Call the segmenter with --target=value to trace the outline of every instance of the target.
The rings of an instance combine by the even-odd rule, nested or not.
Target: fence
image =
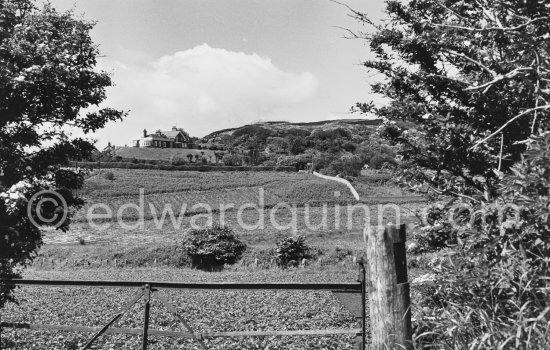
[[[366,345],[366,310],[367,288],[370,304],[371,346],[372,350],[393,349],[412,349],[412,333],[409,286],[405,250],[406,231],[404,226],[389,225],[382,231],[377,231],[367,238],[367,260],[360,259],[357,263],[360,267],[359,281],[355,283],[188,283],[166,282],[114,281],[74,281],[52,280],[0,280],[0,284],[23,285],[136,288],[139,292],[124,305],[114,317],[101,328],[77,326],[33,324],[4,321],[0,323],[0,336],[2,327],[36,330],[67,331],[95,333],[82,350],[88,349],[103,333],[120,333],[136,335],[142,335],[142,349],[147,349],[149,335],[192,339],[200,344],[202,349],[207,349],[204,339],[218,337],[271,336],[296,336],[350,334],[355,334],[361,337],[359,348],[364,350]],[[165,331],[149,329],[150,301],[153,293],[160,289],[201,289],[226,290],[231,289],[254,290],[320,290],[331,291],[355,316],[361,319],[361,329],[331,329],[280,331],[206,332],[196,333],[177,312],[176,308],[160,295],[156,295],[161,302],[184,326],[186,332]],[[116,328],[117,321],[142,298],[146,299],[142,329],[134,328]]]
[[[0,327],[35,330],[62,331],[95,333],[81,350],[89,349],[94,342],[104,333],[118,333],[142,336],[142,349],[147,349],[149,336],[161,336],[192,339],[198,343],[202,349],[208,349],[203,339],[219,337],[274,336],[301,336],[347,334],[361,335],[363,345],[365,341],[365,293],[364,275],[365,271],[361,262],[361,279],[356,283],[188,283],[166,282],[116,281],[87,281],[47,280],[1,280],[1,283],[20,285],[97,287],[130,288],[137,288],[138,292],[102,327],[93,327],[20,323],[6,321],[0,322]],[[339,299],[344,301],[344,306],[355,308],[359,305],[362,324],[362,329],[324,329],[312,330],[258,331],[209,332],[194,332],[188,323],[178,313],[175,307],[165,298],[158,294],[154,294],[157,298],[180,322],[187,332],[167,331],[149,329],[150,302],[154,292],[161,289],[174,289],[247,290],[323,290],[333,292]],[[143,324],[143,328],[116,328],[119,319],[142,298],[145,298],[145,306]],[[350,295],[358,295],[363,302],[358,305],[350,301]],[[358,310],[354,310],[356,315]]]

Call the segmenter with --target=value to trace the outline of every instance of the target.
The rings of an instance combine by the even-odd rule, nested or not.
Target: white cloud
[[[268,118],[273,111],[306,101],[315,95],[318,84],[316,77],[310,72],[293,73],[284,71],[273,64],[269,58],[257,55],[211,47],[205,44],[187,50],[177,52],[146,63],[138,56],[134,62],[127,51],[123,62],[119,59],[113,62],[115,67],[113,79],[117,85],[108,92],[109,99],[106,104],[119,108],[132,110],[129,119],[123,123],[124,127],[115,127],[125,134],[131,130],[135,133],[144,128],[164,128],[177,125],[187,129],[191,134],[200,135],[223,128],[238,126],[263,118]]]

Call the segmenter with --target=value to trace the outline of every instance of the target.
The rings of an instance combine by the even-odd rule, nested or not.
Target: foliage
[[[424,290],[425,297],[421,302],[419,320],[433,320],[419,322],[417,330],[419,345],[437,344],[447,348],[463,348],[474,345],[480,348],[545,349],[550,346],[549,321],[548,317],[550,294],[548,287],[550,272],[550,225],[548,220],[550,204],[550,132],[543,136],[533,136],[523,160],[511,168],[511,172],[503,177],[494,201],[484,208],[479,204],[461,202],[471,206],[474,211],[485,210],[485,217],[475,218],[471,224],[469,215],[457,219],[458,228],[454,228],[457,246],[450,252],[450,260],[444,259],[434,268],[439,276],[438,280],[442,285]]]
[[[550,7],[543,1],[520,2],[508,0],[488,2],[440,1],[419,0],[410,2],[388,1],[386,8],[391,20],[382,25],[375,25],[363,13],[353,12],[358,19],[376,27],[373,35],[364,35],[376,57],[364,63],[366,67],[383,75],[387,79],[371,85],[372,91],[390,99],[385,107],[375,108],[373,103],[361,103],[356,106],[363,112],[373,112],[385,119],[380,134],[397,146],[407,166],[401,167],[401,183],[427,195],[442,205],[429,211],[418,235],[418,250],[442,250],[447,257],[432,267],[435,285],[422,292],[417,306],[416,342],[418,346],[440,349],[548,348],[548,302],[549,254],[548,193],[549,185],[548,128],[550,105]]]
[[[299,155],[289,156],[283,157],[279,157],[277,164],[281,166],[291,166],[295,167],[296,170],[306,170],[309,162],[311,162],[311,156],[307,154],[303,154]]]
[[[330,175],[352,176],[355,177],[359,176],[364,164],[358,156],[349,154],[342,154],[341,156],[333,160],[328,166],[326,173]]]
[[[252,172],[262,172],[266,171],[285,172],[296,172],[296,168],[294,167],[278,165],[252,166],[227,166],[211,164],[197,164],[175,165],[159,162],[152,161],[142,162],[141,161],[137,163],[127,162],[103,162],[99,163],[89,162],[79,162],[78,165],[83,168],[92,169],[128,169],[145,170],[143,169],[170,171],[186,171],[209,172],[225,172],[229,171]]]
[[[227,154],[223,156],[222,161],[226,166],[238,166],[243,165],[244,160],[243,156],[240,155],[235,153],[227,153]]]
[[[95,70],[98,49],[93,43],[89,34],[94,24],[75,18],[71,12],[57,13],[48,3],[42,8],[37,8],[31,0],[7,0],[0,3],[0,87],[1,94],[0,107],[0,194],[3,199],[0,205],[0,278],[12,278],[18,276],[18,271],[32,261],[35,252],[41,244],[41,231],[32,223],[31,218],[40,224],[46,224],[39,217],[35,208],[31,208],[31,217],[27,215],[27,200],[44,190],[53,190],[62,195],[67,205],[49,203],[42,207],[42,216],[52,220],[49,225],[67,231],[73,209],[82,205],[82,200],[70,192],[82,185],[82,174],[59,169],[61,165],[66,164],[69,159],[89,159],[94,148],[88,141],[79,138],[70,140],[61,128],[68,126],[78,129],[85,133],[93,132],[103,127],[107,122],[121,119],[126,113],[107,108],[81,114],[81,109],[97,106],[106,98],[105,89],[112,85],[109,74]],[[0,285],[0,307],[9,299],[12,287]],[[54,199],[51,194],[40,194],[37,199]],[[60,221],[66,213],[68,220]]]
[[[237,159],[228,159],[230,164],[257,164],[264,163],[271,164],[275,160],[277,164],[294,166],[300,170],[306,169],[306,164],[317,158],[316,171],[323,169],[328,173],[342,172],[342,168],[347,168],[344,172],[348,176],[357,176],[358,172],[364,164],[368,164],[375,154],[382,154],[373,160],[373,164],[376,169],[395,165],[395,153],[385,140],[379,139],[374,132],[375,127],[380,121],[364,121],[356,122],[350,120],[338,122],[300,123],[295,124],[283,123],[263,123],[259,125],[250,125],[230,131],[221,131],[207,137],[209,142],[224,142],[228,148],[242,155]],[[351,154],[357,156],[363,164],[353,168],[343,165],[342,160]],[[332,169],[328,169],[331,161],[336,161]]]
[[[309,250],[310,248],[306,245],[304,236],[298,235],[300,236],[283,238],[283,239],[277,242],[276,254],[277,264],[281,267],[298,266],[302,260],[302,259],[310,257]]]
[[[224,264],[234,264],[242,255],[246,249],[246,244],[239,240],[230,228],[219,226],[215,226],[208,228],[191,230],[185,239],[182,246],[183,250],[189,257],[193,266],[202,269],[217,269],[222,268]]]
[[[115,179],[115,177],[112,171],[107,171],[104,175],[104,177],[106,180],[110,180],[111,181]]]
[[[394,148],[390,147],[384,140],[382,140],[376,135],[371,135],[370,139],[359,144],[355,152],[360,157],[362,162],[367,165],[372,169],[380,169],[388,165],[396,165],[396,156]]]

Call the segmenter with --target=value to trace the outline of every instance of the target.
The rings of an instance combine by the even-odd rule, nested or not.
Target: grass
[[[205,225],[204,208],[193,207],[197,202],[212,206],[212,218],[215,223],[222,221],[234,230],[249,247],[248,254],[261,257],[269,253],[280,239],[291,234],[301,234],[306,236],[308,244],[327,257],[332,254],[335,248],[350,252],[349,256],[360,255],[364,251],[363,232],[365,220],[369,219],[372,227],[395,221],[395,215],[392,210],[385,210],[379,224],[377,202],[392,202],[395,197],[387,196],[392,193],[400,196],[398,200],[402,222],[412,222],[412,211],[419,207],[418,199],[390,186],[384,186],[359,178],[356,183],[364,203],[369,203],[367,213],[359,208],[351,210],[346,205],[357,204],[345,186],[335,182],[323,180],[309,174],[297,173],[250,172],[235,173],[219,172],[178,172],[151,170],[126,170],[112,169],[113,180],[106,179],[103,173],[97,171],[89,175],[80,193],[89,203],[75,215],[75,221],[68,232],[46,231],[44,237],[46,244],[39,253],[46,258],[78,260],[80,257],[93,260],[111,260],[122,255],[134,265],[139,266],[154,260],[167,260],[151,252],[157,249],[172,249],[180,244],[192,224]],[[87,214],[90,206],[97,203],[104,203],[111,209],[115,220],[102,219],[89,222]],[[144,188],[144,215],[146,220],[142,222],[136,221],[138,215],[134,208],[121,212],[122,223],[116,220],[117,212],[122,206],[129,204],[139,205],[139,188]],[[264,191],[264,210],[252,208],[240,211],[239,207],[247,203],[259,205],[260,188]],[[295,215],[285,207],[275,210],[274,206],[282,201],[296,207]],[[162,213],[169,203],[175,215],[171,218],[169,214],[162,221]],[[260,214],[264,219],[264,227],[252,228],[260,220]],[[234,207],[221,213],[220,207],[232,203]],[[132,255],[146,257],[142,259],[130,259]],[[177,262],[171,262],[171,266],[179,266]],[[101,213],[101,208],[93,213]],[[242,223],[251,227],[242,227]]]
[[[279,203],[289,203],[297,206],[331,204],[352,204],[356,202],[347,188],[341,184],[317,178],[308,174],[298,173],[253,172],[233,173],[211,172],[206,173],[194,172],[180,172],[141,170],[113,170],[114,180],[108,180],[98,172],[91,174],[79,194],[87,200],[87,204],[76,216],[76,221],[85,221],[90,207],[98,203],[106,204],[116,214],[121,207],[129,203],[136,205],[140,203],[140,188],[144,193],[144,215],[146,219],[159,218],[168,203],[177,214],[185,206],[185,216],[196,214],[198,210],[192,207],[199,203],[209,205],[215,212],[222,205],[231,204],[238,208],[246,203],[259,204],[262,190],[265,207],[272,207]],[[418,202],[418,197],[408,196],[400,190],[390,186],[372,185],[358,181],[356,185],[362,200],[370,204],[380,202]],[[135,211],[126,210],[121,215],[126,220],[134,220],[138,217]],[[103,213],[100,209],[97,213]]]

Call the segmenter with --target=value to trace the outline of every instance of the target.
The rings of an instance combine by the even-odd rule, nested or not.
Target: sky
[[[373,100],[369,93],[369,73],[360,63],[371,56],[366,41],[345,38],[345,28],[355,31],[367,31],[371,29],[351,18],[345,6],[325,0],[51,0],[52,5],[61,12],[72,8],[78,17],[98,22],[91,34],[101,53],[98,68],[110,72],[115,85],[107,90],[107,99],[101,105],[129,111],[129,116],[122,122],[111,123],[90,137],[97,139],[99,148],[110,142],[118,146],[128,145],[146,129],[150,132],[170,129],[174,126],[183,128],[193,136],[201,137],[220,129],[236,127],[259,121],[285,121],[298,122],[363,117],[358,114],[349,114],[350,107],[357,103]],[[383,18],[383,0],[343,0],[347,5],[376,19]]]

